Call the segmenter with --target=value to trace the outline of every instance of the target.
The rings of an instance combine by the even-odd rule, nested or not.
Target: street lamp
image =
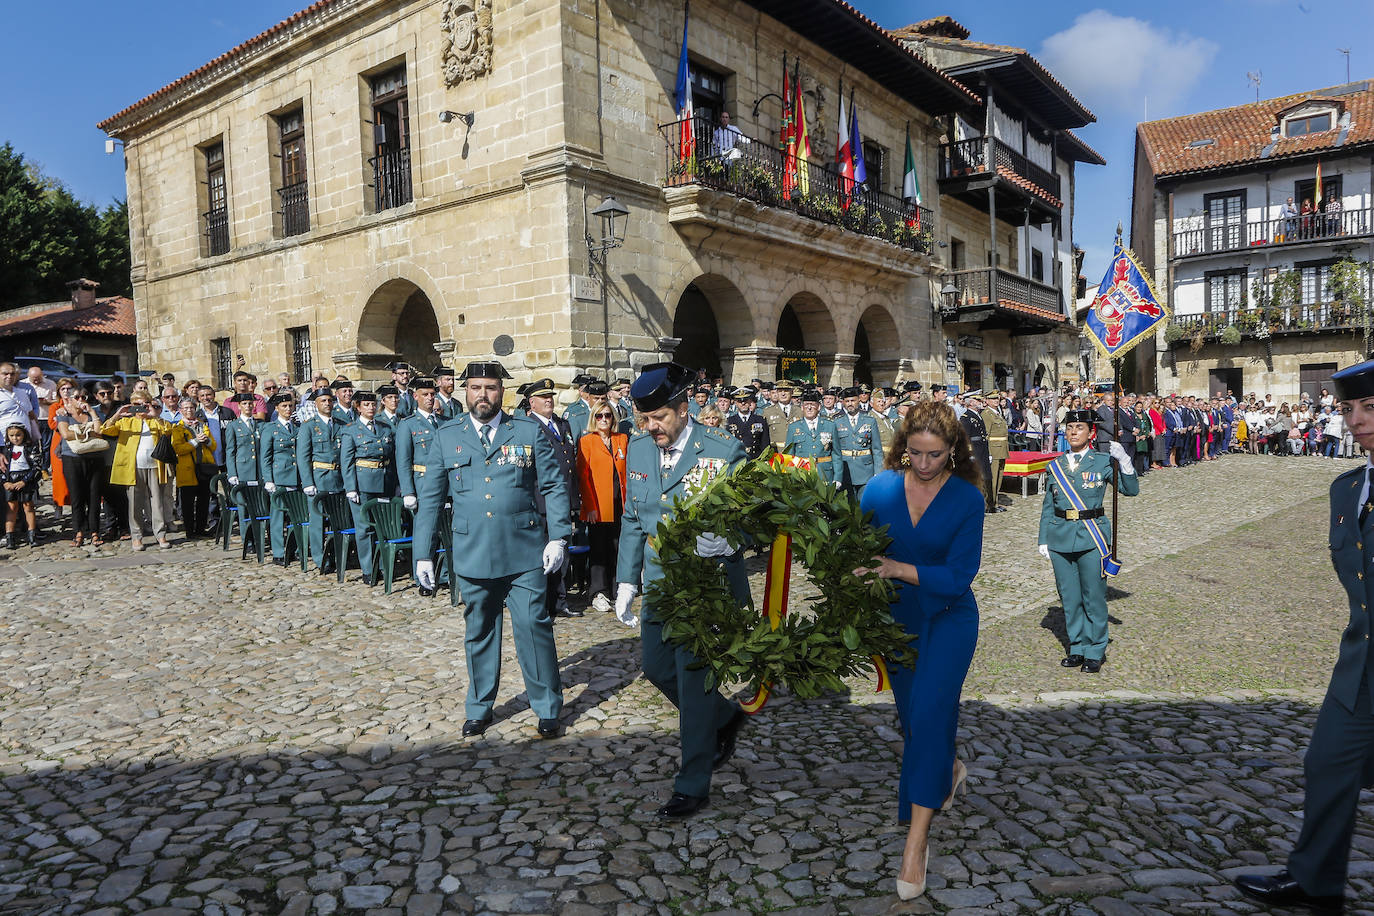
[[[599,206],[591,211],[591,216],[599,218],[601,225],[601,237],[599,242],[593,239],[590,230],[590,220],[584,219],[584,232],[590,261],[601,269],[601,300],[603,315],[603,333],[604,367],[608,374],[612,368],[609,344],[609,313],[607,288],[609,280],[607,257],[608,251],[623,246],[630,211],[612,197],[607,196]]]
[[[951,320],[957,316],[958,306],[958,300],[961,293],[961,289],[948,280],[940,292],[942,303],[940,311],[942,320]],[[934,326],[934,320],[931,325]]]

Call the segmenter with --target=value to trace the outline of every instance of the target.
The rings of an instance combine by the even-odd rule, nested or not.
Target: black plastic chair
[[[435,567],[435,581],[437,585],[447,570],[451,606],[456,607],[461,603],[461,597],[452,566],[452,530],[453,512],[451,504],[446,504],[441,510],[436,534],[440,545],[436,550]]]
[[[373,498],[364,503],[362,511],[364,518],[376,534],[374,557],[375,568],[371,575],[375,581],[377,569],[381,570],[385,594],[391,594],[394,577],[396,557],[401,550],[411,551],[412,537],[405,534],[403,524],[402,503],[394,500]]]
[[[278,489],[273,498],[284,510],[287,520],[287,525],[284,532],[273,532],[273,536],[282,536],[286,537],[284,557],[287,563],[291,562],[293,546],[299,555],[301,571],[306,572],[309,555],[308,539],[309,521],[309,512],[306,495],[299,489]]]
[[[232,491],[241,498],[246,514],[240,518],[240,528],[242,535],[242,546],[241,559],[247,559],[251,543],[256,548],[257,560],[260,564],[264,562],[268,528],[270,520],[270,509],[268,495],[261,485],[252,485],[240,484]]]
[[[229,549],[233,526],[237,522],[239,526],[239,535],[243,536],[243,525],[239,507],[233,501],[229,491],[226,474],[218,473],[209,482],[210,491],[217,504],[218,516],[218,526],[215,538],[220,541],[225,552]]]
[[[357,532],[353,525],[352,515],[349,503],[344,493],[320,493],[314,497],[316,505],[327,522],[327,529],[325,537],[333,542],[337,579],[341,584],[345,579],[351,540],[355,542]]]

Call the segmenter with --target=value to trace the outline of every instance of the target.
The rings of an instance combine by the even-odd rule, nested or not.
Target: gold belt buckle
[[[1079,520],[1079,510],[1075,509],[1069,509],[1071,510],[1066,510],[1065,517],[1069,520]]]

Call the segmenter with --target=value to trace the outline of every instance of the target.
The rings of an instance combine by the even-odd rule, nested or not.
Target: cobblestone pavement
[[[735,761],[718,774],[711,806],[688,824],[659,825],[652,812],[670,790],[677,752],[675,713],[637,673],[637,639],[606,614],[558,623],[569,733],[558,741],[538,741],[509,650],[495,726],[480,740],[462,740],[462,614],[406,585],[394,594],[247,562],[203,544],[137,554],[50,545],[0,554],[11,602],[0,624],[0,913],[702,913],[1252,913],[1228,885],[1235,871],[1282,861],[1300,823],[1303,753],[1346,614],[1325,552],[1325,486],[1346,463],[1244,457],[1145,478],[1143,496],[1124,503],[1126,570],[1113,589],[1114,641],[1100,676],[1060,669],[1059,619],[1047,565],[1033,553],[1040,501],[1011,498],[1010,511],[989,519],[985,568],[977,586],[986,621],[965,694],[959,748],[970,769],[970,792],[933,825],[930,892],[906,905],[892,891],[903,836],[894,819],[899,743],[890,698],[855,680],[849,696],[806,702],[778,696],[745,729]],[[1374,808],[1364,807],[1351,870],[1356,912],[1374,913]]]

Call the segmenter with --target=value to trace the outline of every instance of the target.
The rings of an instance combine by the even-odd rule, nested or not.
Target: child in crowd
[[[42,471],[42,447],[33,440],[25,426],[17,423],[9,426],[5,431],[4,452],[5,464],[0,476],[8,509],[6,520],[5,545],[12,550],[16,548],[16,530],[19,512],[23,511],[27,529],[27,541],[30,546],[35,546],[37,529],[35,502]]]

